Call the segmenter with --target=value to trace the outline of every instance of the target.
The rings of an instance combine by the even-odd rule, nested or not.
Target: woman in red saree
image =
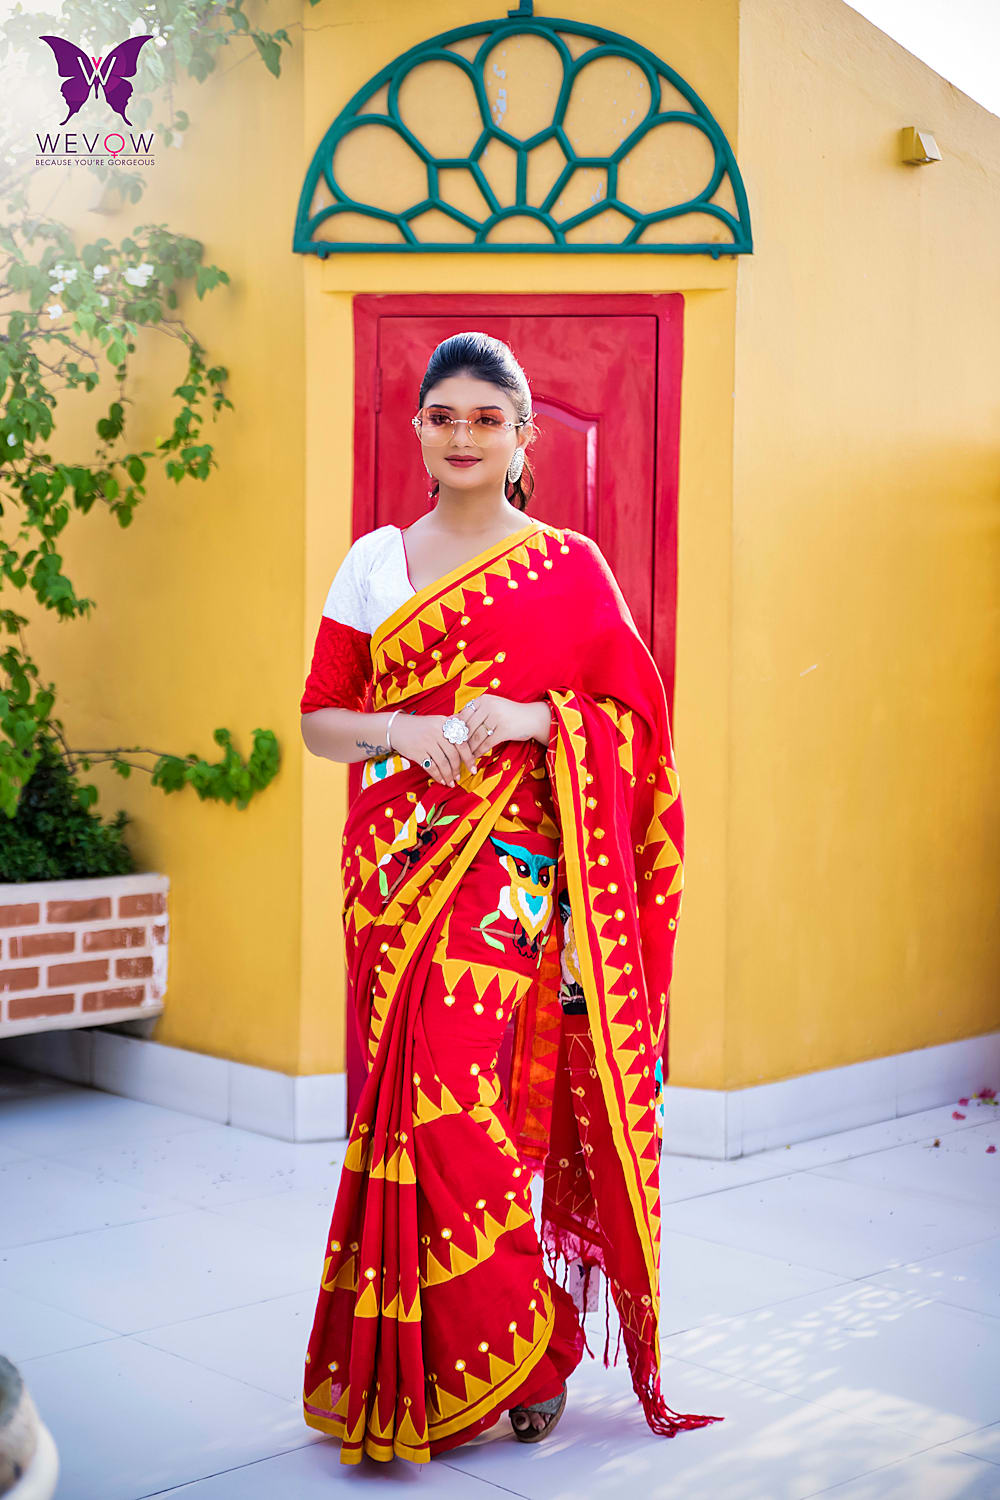
[[[511,531],[502,483],[522,469],[526,389],[497,373],[497,358],[520,371],[504,344],[465,334],[438,347],[420,393],[445,404],[446,446],[423,448],[439,472],[438,507],[479,508],[503,536],[406,598],[371,631],[324,618],[302,704],[304,714],[328,706],[360,710],[384,739],[368,757],[343,837],[344,926],[350,991],[369,1070],[354,1119],[331,1223],[303,1381],[305,1423],[340,1440],[340,1462],[401,1457],[420,1462],[469,1440],[510,1411],[521,1440],[540,1438],[522,1408],[562,1411],[566,1380],[587,1347],[582,1316],[593,1271],[603,1271],[618,1313],[633,1385],[652,1430],[666,1436],[722,1418],[672,1412],[659,1384],[660,1066],[683,876],[683,816],[662,679],[600,550],[586,535],[532,520]],[[484,374],[507,421],[502,442],[480,427],[482,472],[448,471],[447,457],[477,454],[473,425],[483,422]],[[529,1195],[533,1173],[543,1175],[540,1241]]]

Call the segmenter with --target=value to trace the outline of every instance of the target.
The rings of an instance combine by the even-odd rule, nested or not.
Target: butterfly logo
[[[94,89],[95,97],[103,90],[106,103],[131,127],[125,112],[133,91],[133,84],[127,80],[135,77],[140,50],[146,42],[153,39],[151,35],[128,38],[113,49],[106,59],[90,57],[74,43],[59,37],[46,35],[41,37],[52,49],[60,76],[67,80],[60,89],[70,112],[60,124],[64,125],[78,112]]]

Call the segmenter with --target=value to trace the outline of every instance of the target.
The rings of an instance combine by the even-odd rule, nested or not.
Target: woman
[[[307,748],[337,761],[365,760],[361,789],[348,814],[343,842],[344,924],[351,995],[368,1064],[332,1218],[304,1372],[305,1423],[341,1439],[341,1463],[401,1456],[419,1462],[467,1441],[508,1413],[517,1439],[536,1442],[554,1427],[586,1344],[582,1312],[593,1303],[592,1275],[603,1269],[617,1308],[634,1386],[653,1431],[666,1435],[722,1419],[672,1413],[659,1390],[659,1094],[674,940],[682,886],[683,818],[662,680],[599,548],[583,534],[523,519],[533,485],[524,452],[534,434],[527,381],[507,345],[480,333],[460,333],[437,346],[421,385],[415,427],[437,505],[407,529],[384,525],[356,540],[330,588],[301,705]],[[540,1245],[528,1190],[535,1171],[543,1175]],[[562,1286],[548,1274],[542,1255],[564,1270]]]

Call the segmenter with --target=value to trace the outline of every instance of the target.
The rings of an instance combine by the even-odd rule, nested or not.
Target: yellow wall
[[[731,693],[725,796],[731,810],[726,845],[725,1083],[750,1084],[981,1034],[1000,1024],[996,906],[996,734],[997,390],[1000,121],[837,0],[744,0],[741,10],[740,162],[753,214],[756,253],[740,263],[737,301],[733,505]],[[899,133],[908,124],[932,131],[944,160],[924,167],[899,164]]]
[[[62,712],[75,744],[139,744],[212,755],[211,729],[228,724],[246,754],[255,725],[274,728],[285,758],[279,778],[242,813],[94,770],[104,812],[127,806],[139,863],[171,874],[171,972],[157,1040],[297,1074],[343,1067],[344,1007],[339,865],[347,770],[307,754],[299,737],[298,699],[326,589],[351,539],[353,295],[359,292],[683,291],[686,303],[680,470],[678,660],[673,731],[688,822],[685,899],[672,1000],[671,1084],[733,1088],[984,1031],[998,1023],[990,992],[997,952],[988,935],[991,689],[987,629],[990,368],[997,313],[988,278],[998,234],[995,181],[1000,124],[836,0],[687,0],[674,6],[563,4],[560,14],[621,30],[656,52],[690,83],[724,128],[746,181],[756,253],[715,262],[703,255],[292,255],[289,245],[299,188],[316,143],[349,96],[381,67],[428,34],[504,13],[494,5],[444,4],[431,13],[398,0],[329,0],[315,9],[287,0],[268,6],[267,27],[287,26],[295,44],[276,82],[245,49],[229,49],[222,79],[178,91],[194,122],[182,151],[162,150],[143,204],[102,221],[79,202],[79,231],[88,238],[156,220],[200,237],[234,284],[183,308],[214,360],[229,363],[235,408],[210,429],[221,466],[206,485],[158,483],[128,532],[94,515],[77,525],[66,555],[80,590],[100,600],[94,618],[61,631],[42,621],[32,640],[63,689]],[[134,395],[138,429],[151,441],[166,425],[162,396],[181,376],[169,343],[149,338]],[[923,169],[895,163],[898,128],[913,122],[935,130],[946,161]]]
[[[255,726],[274,729],[284,755],[279,777],[244,810],[198,799],[191,789],[167,796],[137,770],[127,781],[100,765],[82,777],[100,787],[98,807],[105,817],[124,806],[134,819],[125,834],[139,866],[171,877],[168,989],[155,1040],[293,1073],[300,1069],[302,755],[296,702],[302,650],[305,445],[305,335],[301,263],[288,252],[300,178],[302,44],[299,29],[279,82],[266,73],[251,43],[223,51],[223,76],[203,87],[187,82],[174,93],[194,122],[180,150],[160,145],[144,200],[106,216],[91,211],[100,191],[91,175],[69,166],[35,174],[35,201],[72,225],[80,245],[104,235],[116,243],[139,225],[159,222],[205,242],[204,262],[225,268],[233,282],[199,299],[187,292],[177,313],[205,346],[208,363],[229,365],[232,410],[205,425],[220,465],[205,483],[154,478],[131,526],[123,531],[101,506],[71,521],[62,550],[78,593],[97,600],[91,618],[63,625],[34,608],[29,642],[42,670],[58,683],[57,709],[73,746],[140,746],[213,760],[222,753],[211,732],[227,725],[241,754],[249,755]],[[169,393],[184,377],[186,352],[176,338],[144,332],[130,387],[130,442],[147,448],[168,431]],[[55,454],[68,461],[93,454],[96,395],[65,407],[61,397]],[[300,17],[297,0],[269,4],[266,26],[292,26]],[[113,400],[115,384],[105,373],[103,391]]]

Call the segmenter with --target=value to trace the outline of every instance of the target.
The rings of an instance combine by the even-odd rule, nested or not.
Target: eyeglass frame
[[[447,419],[452,424],[452,431],[450,437],[445,439],[445,443],[454,438],[458,423],[464,423],[467,427],[469,439],[475,446],[483,446],[472,436],[472,418],[456,418],[452,416]],[[503,432],[517,429],[532,422],[534,414],[530,412],[528,418],[515,422],[505,418],[498,431]],[[428,446],[424,441],[421,435],[420,412],[426,409],[422,407],[411,419],[411,424],[418,439],[424,446]],[[479,408],[480,412],[487,408]]]

